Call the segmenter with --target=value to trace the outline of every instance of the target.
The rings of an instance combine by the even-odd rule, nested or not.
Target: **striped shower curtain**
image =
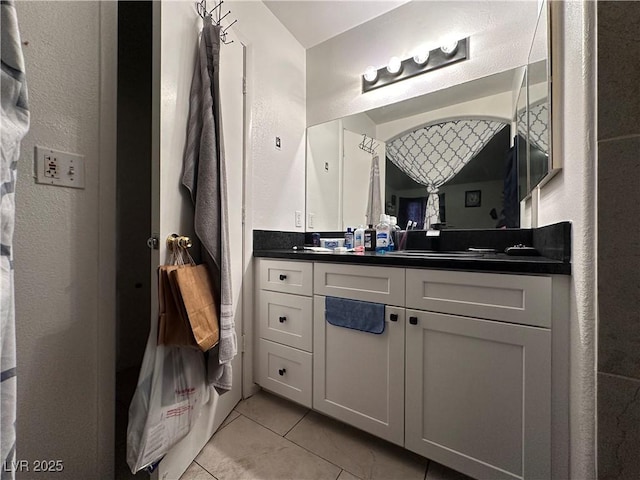
[[[0,4],[1,36],[1,137],[0,189],[1,193],[0,214],[0,416],[0,459],[2,466],[0,475],[3,480],[14,478],[15,447],[16,435],[15,429],[16,407],[16,352],[12,245],[15,214],[15,190],[17,167],[21,140],[28,130],[29,124],[29,116],[23,58],[14,1],[2,0]]]

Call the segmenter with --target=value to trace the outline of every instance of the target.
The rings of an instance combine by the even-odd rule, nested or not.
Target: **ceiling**
[[[264,0],[264,3],[278,19],[293,35],[305,49],[310,48],[402,5],[410,0],[390,0],[364,1],[342,0],[288,0],[284,1]]]

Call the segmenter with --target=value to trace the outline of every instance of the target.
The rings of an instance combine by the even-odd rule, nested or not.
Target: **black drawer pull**
[[[282,323],[283,323],[287,320],[286,316],[280,316],[279,318],[279,322]]]
[[[409,318],[409,323],[413,325],[417,325],[418,323],[418,317],[415,317],[413,316]]]
[[[279,368],[278,372],[280,376],[284,376],[285,372],[286,374],[286,369],[284,368],[280,369]]]
[[[282,281],[286,280],[287,276],[288,275],[282,274],[280,274],[279,277],[280,280]]]
[[[390,320],[394,322],[396,322],[398,319],[398,315],[396,314],[390,314]]]

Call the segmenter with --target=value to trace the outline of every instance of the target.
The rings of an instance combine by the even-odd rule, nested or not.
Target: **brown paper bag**
[[[187,318],[197,344],[202,351],[207,351],[217,344],[219,340],[219,322],[212,282],[205,264],[185,268],[180,268],[170,271],[169,276],[177,305],[181,306],[183,314]]]
[[[159,311],[158,344],[163,345],[170,345],[187,346],[199,348],[192,331],[188,319],[181,306],[176,303],[176,299],[173,293],[169,275],[174,270],[194,267],[190,265],[165,265],[158,268],[158,289]]]

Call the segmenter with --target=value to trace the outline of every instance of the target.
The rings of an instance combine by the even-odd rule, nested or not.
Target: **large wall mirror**
[[[376,224],[380,212],[396,216],[402,229],[411,221],[419,228],[515,228],[520,226],[520,206],[532,188],[552,170],[550,160],[547,6],[543,1],[539,17],[531,20],[536,26],[529,54],[530,64],[400,102],[310,127],[307,132],[307,231],[337,231],[360,225]]]

